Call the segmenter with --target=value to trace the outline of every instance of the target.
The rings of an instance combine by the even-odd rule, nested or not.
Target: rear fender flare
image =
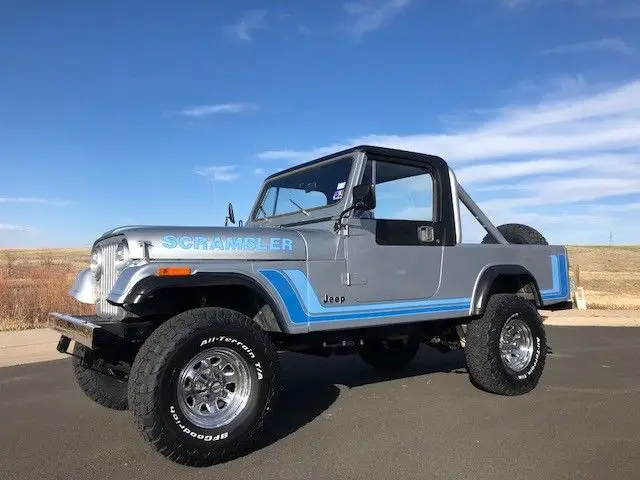
[[[504,264],[502,265],[493,265],[488,267],[480,274],[476,283],[472,297],[471,307],[473,315],[482,315],[484,311],[490,295],[491,289],[496,279],[501,276],[527,277],[527,280],[533,284],[534,290],[535,304],[539,307],[542,303],[539,287],[533,274],[523,266],[515,264]]]

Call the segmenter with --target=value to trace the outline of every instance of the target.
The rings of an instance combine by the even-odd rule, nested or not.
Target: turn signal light
[[[158,268],[156,272],[157,276],[186,276],[191,275],[192,271],[190,267],[161,267],[163,268]]]

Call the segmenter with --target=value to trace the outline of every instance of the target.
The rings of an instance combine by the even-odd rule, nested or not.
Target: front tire
[[[73,352],[72,366],[75,380],[85,395],[97,403],[107,408],[115,410],[126,410],[128,407],[128,391],[126,379],[102,373],[96,369],[90,369],[83,366],[81,359],[85,353],[86,347],[76,342]],[[95,368],[99,368],[98,364]]]
[[[259,433],[274,404],[278,386],[279,372],[277,353],[268,335],[249,318],[239,312],[220,308],[200,308],[184,312],[168,320],[154,331],[142,346],[132,366],[129,382],[129,402],[142,435],[162,454],[175,462],[192,466],[205,466],[223,462],[235,457],[248,449]]]
[[[362,359],[369,365],[381,370],[390,371],[394,371],[403,369],[413,360],[419,349],[420,341],[418,337],[414,336],[407,336],[409,337],[398,339],[378,339],[365,341],[359,352]]]
[[[545,331],[537,309],[528,301],[513,294],[497,294],[490,297],[483,317],[472,321],[467,325],[465,350],[468,368],[472,381],[482,389],[493,393],[512,396],[528,393],[536,387],[541,377],[545,364],[547,348]]]

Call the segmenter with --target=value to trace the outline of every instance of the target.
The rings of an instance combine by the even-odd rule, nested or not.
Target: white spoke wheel
[[[534,351],[534,345],[533,334],[528,326],[516,313],[507,320],[502,329],[500,336],[500,343],[499,347],[502,360],[505,366],[512,371],[517,373],[522,371],[530,364]]]
[[[224,462],[246,451],[261,432],[267,416],[272,413],[278,389],[279,368],[277,354],[269,336],[251,319],[242,313],[222,308],[197,308],[177,315],[159,326],[143,344],[133,363],[129,379],[129,404],[142,434],[159,452],[177,463],[194,466],[204,466]]]
[[[505,395],[519,395],[530,392],[537,386],[542,375],[545,363],[547,350],[546,337],[541,319],[535,306],[525,299],[512,294],[496,294],[489,299],[483,316],[467,324],[465,352],[469,371],[472,381],[480,388],[490,392]]]
[[[251,391],[251,379],[248,362],[242,356],[231,349],[220,347],[215,347],[195,355],[182,370],[177,383],[177,395],[180,408],[187,418],[196,425],[203,428],[218,428],[231,422],[246,407]]]

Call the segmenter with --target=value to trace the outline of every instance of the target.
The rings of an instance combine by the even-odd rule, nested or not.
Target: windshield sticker
[[[334,192],[333,199],[334,201],[339,200],[343,198],[343,194],[344,190],[338,190]]]
[[[340,190],[345,188],[346,186],[346,182],[341,182],[337,184],[337,190]]]
[[[287,238],[275,237],[266,238],[256,237],[217,237],[195,236],[185,236],[165,235],[162,239],[162,247],[169,249],[178,248],[188,250],[224,250],[259,251],[293,251],[293,241]]]

